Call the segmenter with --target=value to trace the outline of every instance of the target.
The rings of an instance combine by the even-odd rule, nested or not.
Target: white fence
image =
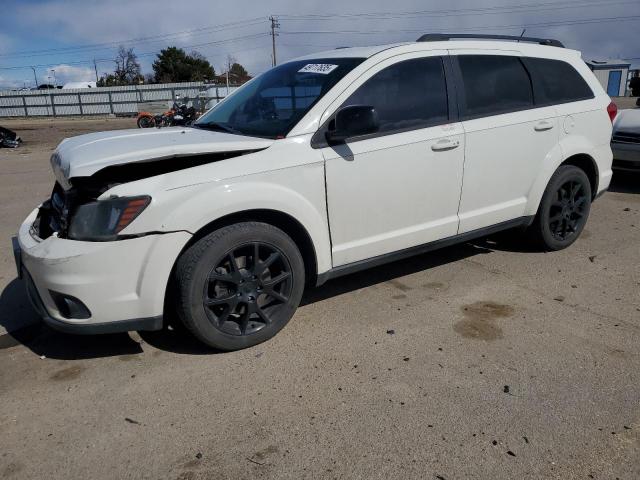
[[[61,116],[88,115],[130,115],[138,113],[140,103],[157,102],[165,101],[168,106],[178,95],[182,98],[187,97],[200,107],[209,108],[217,103],[229,93],[237,88],[237,86],[229,87],[199,82],[160,84],[61,90],[15,91],[0,91],[0,117]]]

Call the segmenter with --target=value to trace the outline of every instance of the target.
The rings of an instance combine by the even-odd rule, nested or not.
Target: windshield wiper
[[[243,133],[225,124],[214,122],[205,122],[203,123],[198,123],[194,124],[195,127],[212,130],[215,130],[233,134],[243,135]]]

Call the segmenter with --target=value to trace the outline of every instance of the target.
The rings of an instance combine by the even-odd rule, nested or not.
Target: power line
[[[100,59],[96,59],[67,62],[60,62],[46,64],[2,67],[0,65],[0,70],[17,70],[33,68],[44,68],[61,64],[72,66],[85,65],[93,64],[95,62],[99,63],[106,62],[112,62],[113,59],[104,58]],[[208,42],[181,47],[185,49],[196,48],[208,46],[220,45],[237,42],[241,41],[267,37],[268,33],[258,33],[260,34],[255,34],[243,36]],[[138,57],[144,57],[156,55],[161,51],[157,50],[156,51],[144,52],[135,55]]]
[[[0,54],[0,57],[28,57],[58,54],[77,53],[82,50],[88,51],[105,49],[117,47],[122,44],[129,44],[134,43],[138,44],[162,41],[177,36],[181,36],[193,34],[199,34],[214,33],[231,29],[240,28],[257,25],[265,23],[265,19],[261,17],[257,17],[251,19],[223,24],[213,26],[156,35],[152,36],[100,43],[54,48],[49,49],[15,52]]]
[[[611,1],[595,0],[579,0],[577,1],[566,1],[539,3],[532,3],[475,8],[465,8],[426,10],[403,12],[372,12],[364,13],[302,14],[298,15],[286,14],[281,14],[277,17],[288,20],[333,20],[337,18],[356,19],[394,19],[415,18],[425,16],[454,16],[499,14],[518,13],[530,11],[557,10],[561,9],[584,8],[606,5],[635,4],[636,0],[615,0]]]
[[[572,2],[568,1],[537,3],[529,3],[478,8],[456,9],[441,9],[404,12],[376,12],[352,14],[303,14],[299,15],[285,14],[269,17],[269,21],[273,22],[278,17],[289,20],[333,20],[337,18],[362,19],[366,20],[415,18],[426,15],[443,17],[452,16],[518,13],[526,11],[537,11],[589,7],[608,5],[633,4],[637,0],[615,0],[611,1],[595,0],[580,0]],[[258,25],[266,21],[265,17],[255,17],[250,19],[175,32],[108,42],[46,49],[23,51],[0,54],[1,58],[43,56],[55,53],[78,53],[82,51],[104,50],[117,47],[122,44],[158,42],[169,38],[195,34],[204,34],[236,28]]]
[[[540,27],[569,26],[575,25],[594,24],[623,21],[632,21],[640,19],[640,15],[632,16],[588,19],[562,21],[535,23],[524,23],[508,25],[499,25],[472,27],[456,28],[454,30],[463,31],[471,31],[495,29],[504,29]],[[380,34],[417,33],[423,33],[427,30],[435,32],[443,30],[442,26],[434,29],[427,28],[417,29],[364,30],[344,30],[292,31],[283,30],[282,33],[287,35],[312,34],[359,34],[363,35]]]

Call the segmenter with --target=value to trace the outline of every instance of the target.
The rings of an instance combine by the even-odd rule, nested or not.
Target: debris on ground
[[[4,127],[0,127],[0,147],[17,148],[22,142],[21,138],[13,131]]]

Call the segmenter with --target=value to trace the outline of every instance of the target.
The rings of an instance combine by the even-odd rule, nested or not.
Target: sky
[[[39,83],[55,83],[59,85],[72,81],[95,81],[94,58],[99,76],[113,70],[115,53],[119,45],[135,48],[144,73],[150,73],[155,53],[168,46],[179,46],[189,52],[195,50],[207,57],[218,73],[222,71],[228,55],[234,56],[253,76],[270,68],[272,51],[269,16],[275,16],[280,26],[276,40],[277,62],[281,63],[295,57],[338,47],[375,45],[416,40],[422,33],[434,32],[520,34],[525,27],[527,36],[557,38],[568,47],[582,51],[584,60],[608,58],[627,59],[637,68],[640,64],[640,11],[637,0],[434,0],[324,0],[320,1],[268,0],[239,0],[223,2],[211,0],[0,0],[0,87],[11,88],[34,87],[34,68]]]

